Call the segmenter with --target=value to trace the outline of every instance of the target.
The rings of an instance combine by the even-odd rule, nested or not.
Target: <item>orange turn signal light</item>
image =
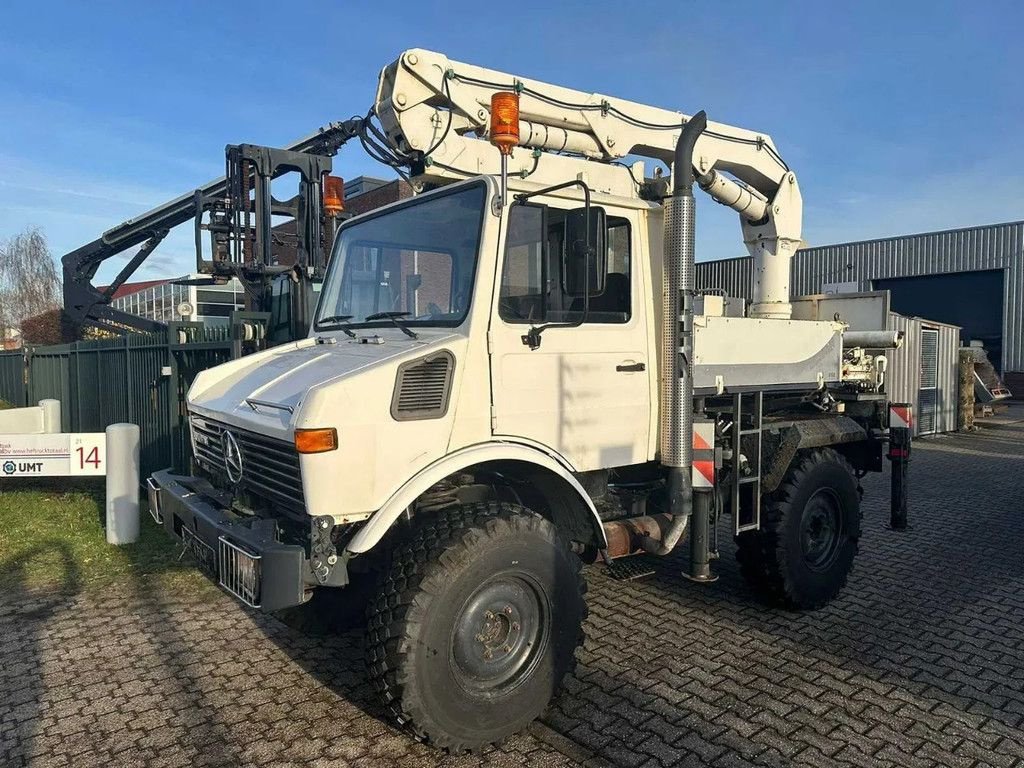
[[[341,214],[344,210],[344,182],[342,178],[336,176],[328,175],[324,177],[323,192],[323,207],[325,211],[330,214]]]
[[[519,94],[515,92],[499,91],[491,95],[491,107],[490,142],[497,147],[503,156],[511,154],[512,150],[519,142],[520,137],[519,126]]]
[[[338,449],[338,437],[336,428],[320,428],[316,429],[295,429],[294,440],[296,450],[301,454],[321,453]]]

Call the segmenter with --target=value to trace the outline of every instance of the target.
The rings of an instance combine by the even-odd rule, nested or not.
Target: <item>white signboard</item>
[[[825,294],[843,294],[860,292],[860,285],[858,281],[845,281],[843,282],[831,282],[823,283],[821,292]]]
[[[0,477],[65,476],[101,476],[106,474],[106,437],[104,433],[72,433],[60,434],[0,435]]]

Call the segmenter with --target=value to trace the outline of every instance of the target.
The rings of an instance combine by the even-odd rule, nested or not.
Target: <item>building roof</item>
[[[167,278],[156,280],[129,282],[123,283],[114,293],[112,298],[116,299],[133,294],[151,287],[162,285],[171,282],[174,278]],[[109,286],[99,286],[100,291],[104,290]]]

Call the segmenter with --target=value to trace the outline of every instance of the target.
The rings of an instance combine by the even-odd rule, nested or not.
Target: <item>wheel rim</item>
[[[801,523],[801,545],[804,562],[812,571],[826,571],[836,560],[841,546],[843,529],[841,507],[838,497],[831,489],[822,488],[815,492],[807,502],[803,511]]]
[[[456,681],[467,691],[479,693],[505,692],[517,686],[533,672],[546,646],[550,627],[550,606],[547,597],[537,582],[527,574],[498,574],[482,584],[466,602],[456,618],[452,634],[450,662]]]

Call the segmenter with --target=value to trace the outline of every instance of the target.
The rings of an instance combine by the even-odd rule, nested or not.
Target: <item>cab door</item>
[[[584,316],[584,295],[569,273],[572,254],[565,241],[567,210],[528,204],[510,205],[496,303],[488,336],[492,383],[492,431],[496,437],[507,436],[537,442],[560,453],[578,472],[645,462],[648,458],[651,404],[646,316],[640,304],[642,271],[634,267],[634,236],[637,221],[629,216],[607,216],[607,259],[596,259],[602,273],[591,287]],[[530,329],[544,326],[535,349],[524,341]]]

